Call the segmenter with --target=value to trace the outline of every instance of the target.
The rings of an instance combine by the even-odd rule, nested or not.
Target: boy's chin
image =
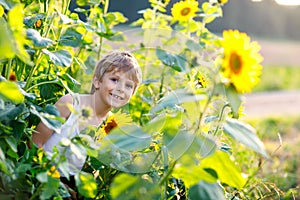
[[[128,103],[111,103],[111,107],[114,108],[119,108],[127,104]]]

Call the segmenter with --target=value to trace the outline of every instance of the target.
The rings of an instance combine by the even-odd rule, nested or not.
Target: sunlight
[[[275,0],[276,3],[280,5],[291,6],[295,6],[300,5],[300,0]]]

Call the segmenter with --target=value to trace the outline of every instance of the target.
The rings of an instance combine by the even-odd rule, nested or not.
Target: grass
[[[286,195],[283,197],[276,199],[300,199],[300,123],[299,125],[300,117],[300,112],[298,117],[292,116],[273,117],[253,119],[247,121],[256,128],[260,137],[264,143],[267,150],[271,156],[271,159],[265,162],[258,175],[266,182],[271,182]],[[260,92],[286,90],[300,90],[300,67],[286,66],[264,66],[260,82],[253,92]]]
[[[264,143],[267,151],[270,154],[271,158],[265,162],[260,171],[258,176],[262,177],[265,182],[269,182],[274,183],[274,186],[284,193],[285,198],[281,199],[294,199],[294,196],[297,200],[300,196],[300,158],[300,125],[299,123],[300,119],[300,115],[297,117],[272,117],[261,119],[253,119],[248,121],[248,123],[254,126],[257,130],[260,137]]]
[[[263,70],[260,83],[255,87],[253,92],[271,91],[282,90],[291,90],[300,89],[300,67],[284,66],[264,66]]]

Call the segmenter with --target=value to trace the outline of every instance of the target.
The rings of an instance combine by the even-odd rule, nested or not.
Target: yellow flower
[[[103,125],[102,129],[106,135],[110,133],[110,130],[111,132],[114,128],[118,127],[118,125],[113,116],[112,114],[111,116],[109,116],[107,120],[103,123]]]
[[[196,15],[195,13],[198,11],[198,1],[192,0],[183,0],[185,1],[180,1],[174,4],[172,8],[171,9],[171,13],[174,19],[180,21],[188,21],[188,20]]]
[[[13,81],[13,82],[17,81],[17,78],[15,72],[11,72],[9,76],[9,81]]]
[[[56,168],[55,166],[51,166],[48,172],[48,175],[54,178],[60,178],[60,174]]]
[[[99,129],[95,135],[95,141],[101,141],[104,136],[109,134],[113,129],[132,123],[132,120],[128,114],[122,113],[120,112],[122,111],[117,111],[119,112],[109,115],[107,119],[101,124]]]
[[[206,80],[202,74],[198,73],[197,77],[197,81],[196,86],[200,87],[201,88],[207,88],[207,84]]]
[[[218,3],[222,5],[226,4],[228,1],[229,0],[218,0]]]
[[[222,62],[223,74],[225,78],[227,78],[230,83],[233,84],[237,91],[241,93],[250,92],[255,85],[259,82],[262,69],[260,63],[263,59],[259,53],[260,47],[257,42],[251,42],[249,37],[246,33],[242,33],[237,30],[228,30],[223,32],[223,40],[221,41],[221,45],[224,49],[224,57]]]
[[[1,4],[0,7],[0,17],[2,17],[4,13],[4,10]]]

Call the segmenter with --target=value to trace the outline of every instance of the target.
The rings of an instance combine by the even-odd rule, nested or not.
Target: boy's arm
[[[52,134],[53,132],[53,130],[48,128],[44,123],[40,122],[37,126],[34,133],[32,135],[32,141],[40,148],[43,146]],[[67,106],[67,104],[73,104],[73,99],[71,95],[69,94],[67,94],[59,99],[54,105],[56,106],[60,114],[60,116],[66,119],[68,118],[71,112]]]

